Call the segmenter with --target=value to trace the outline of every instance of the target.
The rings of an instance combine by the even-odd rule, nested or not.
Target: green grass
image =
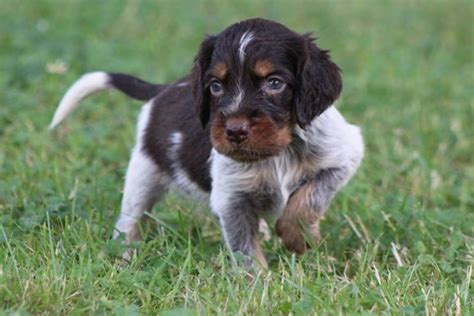
[[[188,1],[26,1],[1,0],[0,9],[0,308],[7,314],[151,314],[176,315],[213,314],[400,314],[474,314],[472,275],[474,252],[474,29],[474,1],[328,1],[264,2]],[[158,82],[174,80],[187,72],[203,34],[217,32],[235,21],[254,16],[273,18],[300,32],[315,31],[321,46],[332,50],[332,57],[344,70],[344,91],[337,105],[348,120],[362,126],[366,144],[366,157],[357,175],[335,199],[322,226],[323,244],[300,258],[285,252],[275,237],[263,246],[272,267],[251,280],[241,271],[230,266],[218,227],[207,209],[172,194],[150,214],[159,224],[148,226],[147,241],[136,245],[140,252],[131,265],[124,268],[116,258],[122,246],[109,238],[119,209],[124,172],[133,142],[139,104],[113,92],[91,98],[52,136],[46,129],[58,101],[69,85],[82,73],[98,69],[128,72]],[[53,69],[62,63],[67,67],[63,74]]]

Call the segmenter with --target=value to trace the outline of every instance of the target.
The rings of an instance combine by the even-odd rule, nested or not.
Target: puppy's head
[[[237,161],[252,162],[264,159],[278,154],[288,146],[292,139],[292,131],[296,124],[303,128],[307,126],[336,100],[340,93],[342,85],[339,69],[330,59],[327,51],[319,49],[308,35],[300,35],[275,22],[261,19],[252,19],[232,25],[216,36],[207,37],[202,43],[193,67],[193,91],[200,120],[204,127],[209,123],[212,144],[217,151]]]

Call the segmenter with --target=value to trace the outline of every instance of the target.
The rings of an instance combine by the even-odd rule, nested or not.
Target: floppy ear
[[[193,94],[197,113],[204,129],[208,122],[210,117],[209,91],[206,89],[204,79],[205,74],[210,65],[216,39],[216,36],[208,36],[203,41],[200,46],[197,56],[195,58],[192,73]]]
[[[303,39],[304,55],[300,61],[297,78],[298,78],[298,84],[294,101],[294,115],[299,126],[303,128],[310,124],[313,119],[325,111],[339,96],[342,89],[342,81],[339,67],[331,61],[327,50],[320,50],[313,42],[313,38],[304,34]]]

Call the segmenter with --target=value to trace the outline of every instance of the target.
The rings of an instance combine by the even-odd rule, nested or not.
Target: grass
[[[0,309],[6,314],[147,314],[180,315],[211,314],[391,314],[470,315],[474,310],[472,279],[474,251],[474,76],[474,5],[472,1],[297,1],[291,4],[281,1],[202,1],[22,1],[4,0],[0,4]],[[332,56],[344,71],[344,92],[337,105],[348,120],[362,126],[366,144],[366,157],[357,175],[334,201],[322,226],[324,240],[319,248],[299,258],[285,252],[275,237],[263,246],[272,268],[257,274],[254,280],[229,265],[219,229],[206,208],[172,194],[149,214],[159,223],[148,227],[147,241],[136,245],[141,251],[129,267],[121,266],[116,257],[121,250],[121,244],[109,238],[118,213],[124,172],[133,142],[135,121],[140,105],[114,92],[89,99],[53,136],[46,129],[60,96],[81,73],[98,69],[128,72],[158,82],[174,80],[187,72],[203,34],[218,32],[235,21],[259,15],[280,21],[299,32],[315,31],[321,46],[332,50]]]

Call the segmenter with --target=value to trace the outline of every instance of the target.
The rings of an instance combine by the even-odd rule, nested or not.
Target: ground
[[[0,287],[0,307],[5,313],[36,314],[157,314],[169,315],[222,314],[410,314],[473,314],[472,274],[474,251],[474,92],[474,1],[265,1],[64,1],[0,1]],[[122,250],[119,242],[109,240],[113,225],[118,214],[124,173],[134,137],[135,121],[140,104],[113,91],[88,99],[54,135],[46,129],[61,95],[80,74],[98,69],[132,73],[155,82],[171,81],[187,73],[203,34],[214,34],[235,21],[256,16],[277,20],[300,32],[314,31],[320,46],[331,49],[332,58],[343,69],[344,89],[337,106],[348,120],[362,127],[366,145],[366,156],[358,173],[334,200],[322,225],[323,242],[319,248],[297,258],[286,252],[275,237],[263,245],[270,262],[270,270],[260,272],[252,279],[229,264],[219,229],[207,208],[172,194],[149,214],[157,225],[147,225],[147,241],[135,245],[140,251],[130,266],[122,266],[116,256]]]

